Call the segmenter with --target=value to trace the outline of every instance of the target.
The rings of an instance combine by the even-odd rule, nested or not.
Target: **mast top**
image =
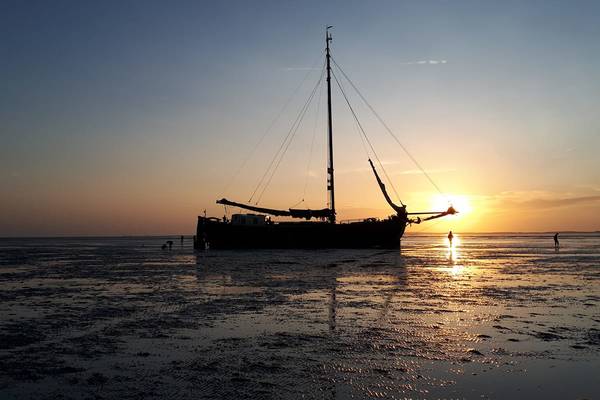
[[[335,205],[334,173],[333,142],[332,113],[331,90],[331,80],[330,49],[329,45],[332,37],[328,30],[333,26],[326,26],[326,51],[327,93],[327,104],[328,126],[328,153],[327,176],[327,189],[329,196],[329,206],[330,212],[329,219],[330,223],[335,223],[336,218]]]

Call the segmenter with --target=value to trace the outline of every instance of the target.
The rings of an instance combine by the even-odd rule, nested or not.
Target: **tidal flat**
[[[443,235],[406,235],[401,250],[261,250],[193,252],[190,239],[147,237],[123,238],[0,239],[0,399],[200,399],[204,398],[303,399],[383,398],[396,399],[462,399],[501,398],[590,399],[600,397],[600,234],[561,234],[561,248],[555,251],[551,234],[457,235],[451,248]],[[170,239],[176,241],[172,250],[161,250],[161,244]]]

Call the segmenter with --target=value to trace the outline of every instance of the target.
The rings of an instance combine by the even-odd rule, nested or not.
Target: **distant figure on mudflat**
[[[556,233],[554,236],[554,241],[555,249],[558,249],[559,247],[559,242],[558,237],[559,233]]]
[[[167,248],[167,244],[162,244],[161,248],[162,250],[166,250]]]
[[[185,244],[184,243],[184,237],[182,234],[180,240],[181,241],[181,245]]]
[[[449,231],[448,238],[450,245],[452,245],[454,235],[453,235],[452,231]]]
[[[168,245],[170,251],[172,249],[173,241],[170,240],[166,242]]]

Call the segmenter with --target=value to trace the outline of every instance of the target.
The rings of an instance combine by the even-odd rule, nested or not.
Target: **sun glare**
[[[448,209],[448,207],[452,205],[458,212],[457,217],[466,214],[472,211],[469,197],[465,195],[457,195],[450,194],[446,195],[437,195],[433,197],[431,203],[432,211],[444,211]]]

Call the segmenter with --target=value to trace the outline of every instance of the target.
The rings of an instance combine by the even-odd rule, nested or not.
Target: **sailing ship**
[[[325,67],[327,90],[327,179],[328,207],[320,209],[299,209],[291,208],[284,210],[267,208],[221,198],[215,202],[224,206],[238,207],[255,213],[233,214],[231,219],[202,216],[198,216],[194,247],[199,250],[212,249],[251,248],[398,248],[407,225],[416,224],[458,213],[451,205],[445,211],[421,212],[408,212],[406,204],[396,204],[391,198],[371,159],[368,160],[376,181],[386,201],[395,213],[385,219],[367,218],[358,221],[340,222],[336,221],[333,144],[332,95],[331,97],[332,57],[330,51],[331,36],[330,26],[326,28]],[[368,140],[341,86],[338,81],[338,85],[362,132]],[[272,221],[270,216],[305,220],[303,221]],[[342,74],[349,79],[342,70]],[[379,162],[380,168],[384,166]]]

